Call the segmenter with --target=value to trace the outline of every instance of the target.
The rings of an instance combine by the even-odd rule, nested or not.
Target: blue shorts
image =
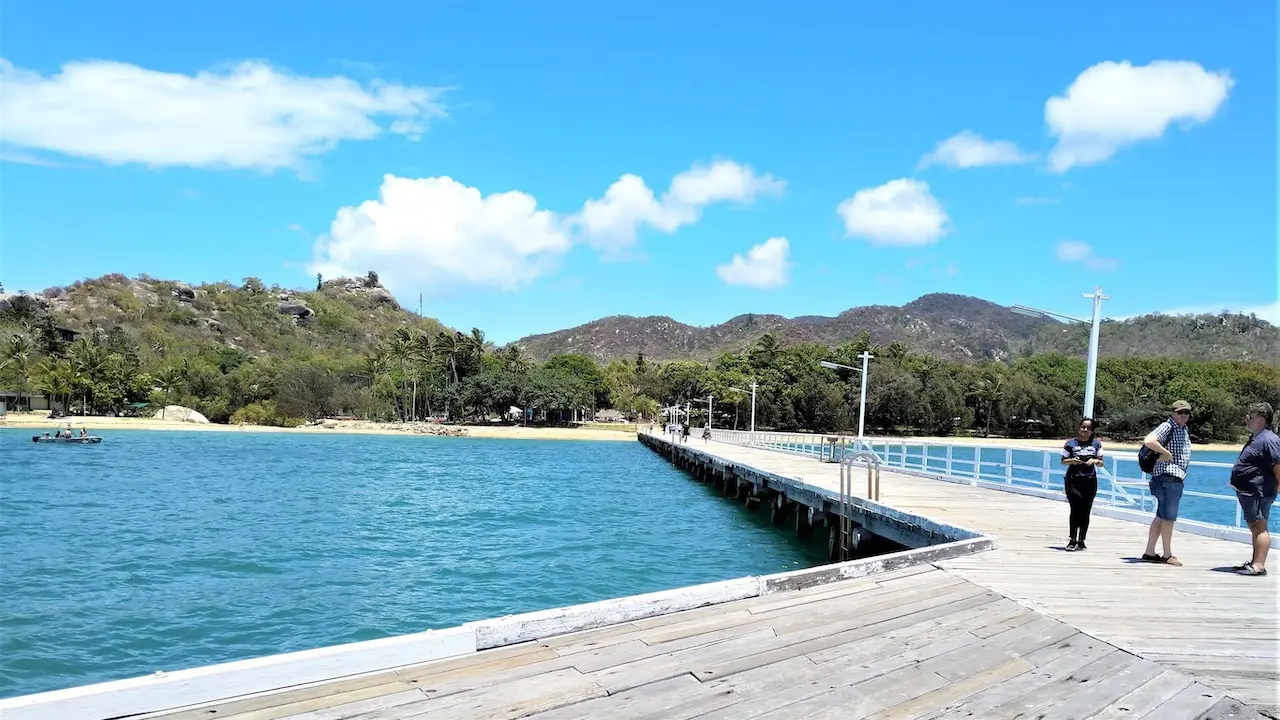
[[[1276,497],[1275,491],[1268,494],[1264,491],[1254,492],[1242,492],[1237,488],[1237,496],[1242,512],[1243,520],[1247,525],[1261,521],[1268,522],[1270,509]]]
[[[1162,520],[1171,521],[1177,521],[1180,502],[1183,493],[1184,481],[1174,476],[1165,474],[1161,474],[1150,478],[1149,489],[1157,504],[1156,517]]]

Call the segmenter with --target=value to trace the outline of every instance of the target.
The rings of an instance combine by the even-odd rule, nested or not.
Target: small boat
[[[71,437],[72,438],[60,437],[45,437],[36,435],[32,437],[33,442],[40,443],[86,444],[95,444],[103,442],[103,438],[99,436]]]

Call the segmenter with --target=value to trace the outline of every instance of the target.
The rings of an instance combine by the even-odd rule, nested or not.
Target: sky
[[[6,291],[41,289],[114,272],[196,282],[261,280],[291,287],[374,270],[403,304],[459,329],[481,328],[497,343],[613,315],[665,315],[700,326],[745,313],[828,316],[864,304],[901,305],[929,292],[958,293],[1085,317],[1092,305],[1080,296],[1102,286],[1108,318],[1152,312],[1245,311],[1280,322],[1277,300],[1277,20],[1275,3],[960,3],[768,2],[530,3],[450,0],[352,3],[10,0],[0,16],[0,280]]]

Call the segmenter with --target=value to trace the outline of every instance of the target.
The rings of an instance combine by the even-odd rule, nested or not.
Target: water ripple
[[[112,432],[100,446],[50,447],[29,442],[30,431],[0,430],[0,580],[0,697],[441,627],[496,616],[810,565],[820,560],[820,547],[800,544],[734,503],[726,503],[638,444],[396,437],[228,433]]]

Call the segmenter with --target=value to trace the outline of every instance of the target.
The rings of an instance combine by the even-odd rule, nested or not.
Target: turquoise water
[[[0,436],[0,560],[4,597],[0,607],[0,697],[443,627],[473,620],[818,564],[825,561],[825,543],[802,544],[735,503],[727,503],[638,443],[461,439],[421,437],[190,432],[105,432],[103,445],[54,446],[31,443],[29,430],[2,430]]]

